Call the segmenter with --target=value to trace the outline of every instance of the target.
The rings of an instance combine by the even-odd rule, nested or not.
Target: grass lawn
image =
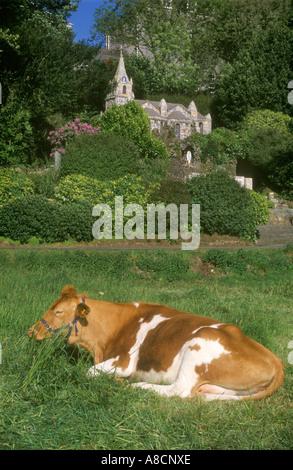
[[[293,364],[288,363],[288,343],[293,340],[293,248],[275,250],[245,250],[197,252],[122,251],[109,252],[74,250],[0,250],[0,296],[0,339],[2,354],[0,370],[0,449],[55,449],[124,450],[293,449]],[[283,386],[272,396],[256,402],[216,402],[202,403],[197,397],[193,400],[161,397],[150,391],[131,388],[126,380],[118,381],[113,376],[87,377],[86,373],[93,361],[86,351],[69,348],[62,338],[36,343],[28,338],[27,329],[46,312],[65,284],[73,284],[79,292],[86,292],[91,297],[111,301],[141,301],[161,303],[196,314],[205,315],[240,326],[243,332],[270,349],[283,359],[285,367],[285,380]]]

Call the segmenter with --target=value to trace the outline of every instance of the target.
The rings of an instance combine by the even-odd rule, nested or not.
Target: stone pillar
[[[54,165],[54,167],[56,171],[59,170],[61,162],[61,156],[60,152],[56,151],[55,150],[54,156],[55,160]]]
[[[195,103],[192,101],[189,106],[188,109],[189,113],[190,111],[191,118],[192,120],[196,120],[197,118],[197,109]]]
[[[251,178],[245,178],[245,187],[248,189],[252,190],[253,188],[253,179]]]

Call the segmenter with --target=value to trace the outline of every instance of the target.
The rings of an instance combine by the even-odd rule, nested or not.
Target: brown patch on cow
[[[194,337],[193,331],[202,325],[202,320],[208,326],[217,322],[212,319],[203,317],[197,317],[184,312],[179,312],[175,313],[174,309],[162,308],[162,313],[159,308],[156,313],[165,317],[168,321],[164,321],[159,324],[152,330],[150,330],[140,348],[139,356],[137,365],[137,369],[148,372],[152,369],[157,372],[163,371],[166,372],[173,363],[174,359],[179,352],[183,345]],[[201,324],[198,322],[200,318]]]
[[[200,376],[201,377],[203,377],[206,372],[207,372],[209,365],[210,364],[204,363],[199,366],[195,366],[195,370],[196,374]]]
[[[116,335],[111,337],[107,343],[106,350],[104,356],[104,360],[112,358],[119,356],[119,359],[115,362],[115,366],[118,366],[124,369],[128,366],[124,366],[124,364],[129,364],[130,358],[129,352],[132,347],[135,343],[137,334],[141,325],[138,320],[130,322],[124,326],[125,327],[118,331]]]
[[[125,354],[125,355],[121,357],[121,354],[119,357],[114,363],[113,361],[113,367],[117,367],[121,368],[124,371],[129,366],[130,360],[130,356],[129,354]]]
[[[188,349],[198,351],[201,349],[199,345],[196,344],[192,346]]]

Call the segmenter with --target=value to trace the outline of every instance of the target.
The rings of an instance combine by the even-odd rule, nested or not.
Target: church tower
[[[106,110],[110,108],[114,104],[119,105],[123,105],[130,101],[134,99],[134,94],[132,90],[133,83],[131,78],[130,81],[126,72],[125,67],[122,50],[122,45],[120,48],[120,57],[118,67],[113,81],[112,82],[112,89],[106,98]]]

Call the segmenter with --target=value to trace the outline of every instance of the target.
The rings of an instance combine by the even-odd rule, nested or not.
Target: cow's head
[[[49,336],[61,330],[63,334],[67,337],[70,343],[74,343],[78,341],[79,333],[79,328],[87,323],[86,317],[90,311],[90,309],[86,302],[89,297],[85,294],[77,294],[76,289],[72,286],[66,286],[62,289],[60,298],[52,304],[50,308],[42,318],[28,330],[28,335],[35,338],[38,342]]]

